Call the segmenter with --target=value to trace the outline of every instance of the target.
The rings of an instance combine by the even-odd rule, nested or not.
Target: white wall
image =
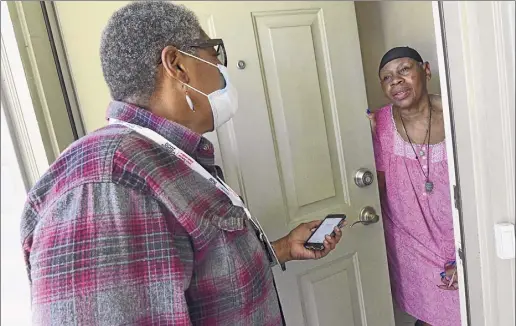
[[[433,75],[429,85],[429,92],[434,93],[440,93],[439,80],[437,65],[437,57],[432,10],[432,5],[430,1],[357,1],[355,4],[359,33],[369,107],[375,110],[388,102],[383,95],[378,80],[378,65],[384,53],[395,46],[409,46],[415,49],[420,53],[424,60],[429,62]]]
[[[26,193],[22,175],[9,128],[6,121],[3,104],[1,110],[1,191],[1,210],[0,214],[1,234],[1,268],[2,272],[1,283],[1,325],[31,325],[31,303],[29,281],[23,258],[23,254],[19,232],[21,219],[20,218],[26,197]]]

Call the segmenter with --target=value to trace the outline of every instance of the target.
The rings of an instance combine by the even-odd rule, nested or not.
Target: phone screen
[[[344,219],[340,217],[336,217],[334,218],[328,218],[324,219],[320,226],[317,229],[307,241],[307,243],[323,243],[326,235],[330,235],[334,232],[334,228],[339,225],[339,223]]]

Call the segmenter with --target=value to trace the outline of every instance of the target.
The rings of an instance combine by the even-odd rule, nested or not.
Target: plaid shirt
[[[233,205],[222,192],[158,145],[128,128],[118,125],[110,125],[94,132],[73,143],[59,158],[29,193],[22,218],[21,235],[32,292],[33,323],[40,325],[281,325],[282,317],[269,260],[262,244],[247,221],[243,210]],[[156,116],[145,110],[120,102],[112,102],[108,110],[108,118],[114,118],[154,130],[166,138],[195,159],[211,173],[215,173],[213,146],[208,140],[181,126]]]

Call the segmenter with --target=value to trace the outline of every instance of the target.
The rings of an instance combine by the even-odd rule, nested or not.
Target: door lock
[[[376,223],[379,221],[379,217],[374,208],[369,206],[367,206],[362,208],[359,214],[358,220],[351,225],[351,227],[352,227],[357,224],[362,223],[360,224],[367,225]]]
[[[369,170],[365,168],[360,168],[355,174],[354,181],[357,186],[361,188],[366,187],[372,184],[374,180],[374,176],[372,172]]]

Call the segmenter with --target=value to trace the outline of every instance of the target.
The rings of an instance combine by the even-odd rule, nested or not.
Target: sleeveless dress
[[[460,305],[458,291],[450,291],[437,288],[441,283],[440,273],[444,271],[444,266],[447,262],[455,260],[455,251],[451,203],[445,142],[431,145],[427,154],[427,145],[413,145],[418,154],[422,148],[425,154],[420,161],[426,174],[427,170],[426,164],[430,163],[430,180],[435,185],[431,194],[425,191],[426,179],[410,144],[403,139],[397,131],[392,112],[392,106],[388,105],[376,111],[376,130],[373,140],[377,170],[385,173],[386,193],[382,198],[382,211],[393,299],[398,307],[418,319],[435,326],[451,326],[460,325]]]

